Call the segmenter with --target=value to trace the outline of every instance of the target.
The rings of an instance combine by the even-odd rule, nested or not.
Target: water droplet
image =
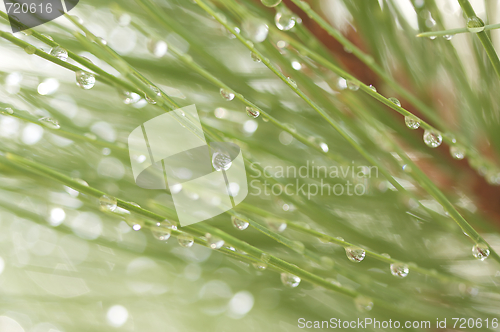
[[[48,117],[43,117],[37,120],[45,126],[52,129],[59,129],[60,127],[60,126],[58,122],[52,118]]]
[[[347,87],[352,91],[358,91],[359,89],[359,84],[356,82],[352,80],[348,80],[347,83]]]
[[[405,116],[405,123],[407,127],[414,130],[419,128],[420,126],[420,121],[418,121],[415,117],[411,116]]]
[[[323,152],[325,152],[325,153],[329,151],[329,147],[326,143],[322,142],[319,145]]]
[[[351,246],[345,248],[346,254],[349,260],[353,262],[360,262],[364,260],[366,254],[364,249],[357,247],[353,246]]]
[[[490,253],[489,247],[484,243],[478,243],[480,244],[475,244],[472,248],[472,253],[475,258],[480,260],[483,261],[488,258],[488,257]]]
[[[284,286],[292,288],[294,288],[298,286],[300,284],[301,280],[300,278],[292,274],[287,273],[283,272],[285,273],[281,273],[281,280]]]
[[[86,90],[90,89],[94,87],[96,81],[95,76],[91,73],[84,71],[78,71],[75,73],[76,77],[76,84],[81,88]]]
[[[156,87],[152,85],[150,85],[150,89],[154,94],[157,97],[161,97],[161,93],[159,89]],[[145,99],[146,99],[148,103],[153,105],[157,104],[157,101],[152,98],[146,93],[145,95]]]
[[[4,108],[3,107],[2,113],[7,114],[13,114],[14,112],[12,108],[8,107]]]
[[[453,37],[453,35],[444,35],[443,38],[448,41],[450,41]]]
[[[255,52],[251,52],[251,59],[255,62],[261,62],[261,60],[257,54]]]
[[[438,37],[434,36],[429,36],[430,41],[431,40],[434,40]]]
[[[373,301],[368,297],[363,296],[359,295],[361,296],[357,296],[354,300],[355,305],[358,311],[364,312],[372,310],[373,306]]]
[[[261,271],[266,269],[267,268],[267,264],[259,262],[256,262],[252,263],[253,267],[258,270],[262,270]]]
[[[245,20],[242,24],[242,29],[245,35],[249,38],[254,42],[259,43],[266,39],[269,31],[269,28],[265,20],[256,17],[252,17]]]
[[[168,50],[168,46],[166,42],[162,40],[149,39],[147,46],[148,50],[148,51],[156,57],[159,58],[163,57],[167,52]]]
[[[466,26],[468,31],[472,33],[478,33],[484,31],[484,22],[478,17],[474,16],[467,19],[467,21]]]
[[[246,109],[247,115],[253,118],[258,118],[260,115],[260,111],[252,107],[247,106]]]
[[[390,255],[386,253],[383,253],[380,255],[386,258],[390,259],[392,257]]]
[[[163,223],[157,223],[157,225],[151,228],[151,232],[153,236],[157,239],[161,241],[166,241],[170,238],[172,229],[167,226],[171,226],[171,224],[164,225]]]
[[[400,107],[401,107],[401,103],[400,102],[397,98],[391,97],[387,99],[392,102],[394,104]]]
[[[212,164],[214,168],[216,171],[220,171],[224,170],[224,171],[228,170],[231,166],[232,165],[232,161],[229,155],[225,153],[219,152],[215,152],[213,155],[212,160]]]
[[[411,166],[410,166],[406,164],[402,166],[402,170],[407,173],[410,173],[412,171]]]
[[[194,240],[193,236],[187,233],[182,233],[177,236],[177,239],[180,246],[188,248],[193,246],[194,242]]]
[[[264,253],[261,254],[261,259],[264,263],[269,264],[269,263],[271,259],[271,255],[268,254],[264,252]]]
[[[442,141],[442,136],[441,134],[432,132],[428,130],[425,130],[423,138],[426,145],[432,148],[435,148],[441,145]]]
[[[135,216],[131,215],[126,219],[127,224],[131,226],[134,231],[138,231],[141,230],[144,225],[145,224],[143,220]]]
[[[269,228],[274,231],[277,232],[281,233],[282,232],[287,228],[287,224],[284,222],[280,220],[267,220],[266,222]]]
[[[232,216],[231,219],[234,226],[236,228],[239,230],[244,230],[248,228],[249,224],[247,221],[241,219],[234,216]]]
[[[285,31],[292,29],[295,25],[296,21],[295,18],[292,13],[287,10],[285,11],[281,10],[283,11],[278,11],[275,16],[275,23],[278,29]]]
[[[406,277],[409,273],[409,269],[407,265],[402,263],[392,263],[390,266],[390,270],[392,275],[398,277],[402,278]]]
[[[84,186],[88,187],[89,186],[87,182],[84,180],[79,178],[75,178],[74,181],[75,181],[81,185]]]
[[[101,37],[97,37],[96,39],[96,43],[100,44],[104,46],[106,46],[107,45],[107,41],[105,39]]]
[[[59,46],[53,48],[50,53],[53,56],[63,61],[67,61],[68,57],[68,53],[66,50]]]
[[[123,91],[121,94],[124,103],[128,105],[138,103],[140,99],[141,101],[141,96],[138,94],[133,92]]]
[[[36,47],[32,45],[29,45],[24,49],[26,53],[30,55],[35,54],[35,53],[37,49]]]
[[[466,152],[464,148],[460,146],[451,146],[450,149],[450,153],[454,159],[460,160],[464,159]]]
[[[369,87],[372,91],[377,92],[377,90],[375,86],[371,85],[369,85]]]
[[[288,77],[287,78],[287,82],[288,80],[289,84],[295,88],[297,88],[297,84],[292,78]]]
[[[116,210],[117,206],[117,199],[114,197],[106,195],[104,195],[99,198],[100,208],[102,211],[113,212]]]
[[[226,90],[222,88],[220,90],[220,94],[225,100],[230,101],[234,99],[235,95],[233,92]]]
[[[206,233],[205,236],[207,240],[208,245],[213,249],[220,249],[224,244],[224,240],[223,240],[220,238],[209,233]]]
[[[261,0],[261,2],[264,6],[269,7],[274,7],[281,3],[282,0]]]

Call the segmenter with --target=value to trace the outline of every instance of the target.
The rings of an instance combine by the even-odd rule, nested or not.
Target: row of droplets
[[[483,21],[478,17],[477,16],[473,16],[473,17],[468,18],[466,22],[466,27],[468,31],[472,33],[476,33],[483,32],[485,29],[485,25]],[[453,35],[448,34],[443,36],[444,39],[450,41],[453,37]],[[436,36],[429,36],[429,39],[434,40],[438,37]]]

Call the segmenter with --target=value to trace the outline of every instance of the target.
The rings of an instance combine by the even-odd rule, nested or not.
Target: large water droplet
[[[187,233],[182,233],[177,236],[178,242],[180,246],[188,248],[193,246],[194,242],[194,240],[193,236]]]
[[[261,60],[257,54],[255,52],[251,52],[251,59],[255,62],[261,62]]]
[[[35,53],[37,49],[36,47],[32,45],[29,45],[24,48],[24,49],[26,53],[30,55],[35,54]]]
[[[161,241],[166,241],[170,238],[171,234],[171,228],[168,227],[168,225],[163,225],[162,223],[158,223],[157,225],[151,228],[151,232],[153,236],[157,239]]]
[[[261,0],[261,2],[264,6],[269,7],[274,7],[281,3],[282,0]]]
[[[241,219],[234,216],[232,216],[231,219],[234,227],[238,229],[239,230],[244,230],[248,228],[249,224],[247,221]]]
[[[450,41],[453,37],[453,35],[444,35],[443,38],[448,41]]]
[[[128,105],[138,103],[140,99],[141,101],[141,96],[138,94],[133,92],[123,91],[121,94],[124,103]]]
[[[292,78],[288,77],[287,76],[287,80],[290,84],[292,86],[295,88],[297,88],[297,84]]]
[[[355,81],[351,80],[347,80],[347,84],[346,82],[348,88],[352,91],[358,91],[359,89],[359,84]]]
[[[465,157],[466,152],[464,148],[460,146],[451,146],[450,149],[450,153],[454,159],[461,160]]]
[[[226,90],[222,88],[221,87],[220,92],[221,97],[228,101],[232,101],[234,99],[235,95],[233,92]]]
[[[114,197],[106,195],[104,195],[99,198],[100,208],[102,211],[113,212],[116,210],[117,206],[117,199]]]
[[[285,31],[292,29],[295,25],[296,24],[296,20],[292,13],[287,10],[288,11],[278,11],[275,16],[275,23],[278,29]]]
[[[14,112],[12,108],[8,107],[2,109],[2,113],[7,114],[14,114]]]
[[[489,257],[490,251],[488,246],[484,243],[478,243],[480,244],[475,244],[472,248],[472,253],[475,258],[480,260],[483,261]]]
[[[369,85],[369,87],[372,91],[377,92],[377,90],[375,86],[371,85]]]
[[[442,141],[442,135],[438,133],[432,132],[428,130],[425,130],[423,138],[426,145],[432,148],[435,148],[441,145]]]
[[[364,249],[358,247],[352,246],[345,248],[346,254],[346,255],[350,261],[358,263],[364,260],[366,254]]]
[[[392,263],[390,266],[390,270],[392,275],[398,277],[402,278],[406,277],[409,273],[409,269],[407,265],[402,263]]]
[[[66,50],[59,46],[58,46],[54,48],[53,48],[50,53],[53,57],[54,56],[63,61],[67,61],[68,57],[68,53]]]
[[[81,88],[86,90],[90,89],[94,87],[96,81],[95,76],[91,73],[84,71],[78,71],[75,73],[76,77],[76,84]]]
[[[142,229],[145,224],[144,220],[141,219],[134,215],[131,215],[127,217],[126,221],[129,226],[135,231],[138,231]]]
[[[484,22],[478,17],[474,16],[467,19],[467,21],[466,26],[468,31],[472,33],[478,33],[484,31]]]
[[[369,297],[363,296],[359,295],[361,296],[357,296],[354,300],[355,305],[358,311],[364,312],[372,310],[373,306],[373,302]]]
[[[212,164],[215,170],[218,171],[227,170],[231,167],[232,163],[230,156],[228,154],[221,152],[215,152],[213,155],[212,160]]]
[[[284,286],[291,287],[289,288],[294,288],[298,286],[300,284],[301,280],[300,278],[292,274],[287,273],[283,272],[285,273],[281,273],[281,280]]]
[[[242,29],[245,35],[249,38],[254,42],[259,43],[265,40],[268,34],[269,28],[267,25],[265,20],[258,18],[253,17],[245,20],[242,24]]]
[[[166,42],[162,40],[160,40],[150,39],[148,42],[147,47],[150,53],[154,55],[155,57],[160,58],[164,56],[167,52],[168,50],[168,46]]]
[[[329,151],[329,147],[326,143],[322,142],[319,145],[323,152],[325,152],[325,153]]]
[[[52,118],[48,117],[43,117],[37,120],[45,126],[52,129],[59,129],[60,127],[60,126],[58,122]]]
[[[414,130],[419,128],[420,126],[420,121],[418,121],[415,117],[411,116],[405,116],[405,123],[407,127]]]
[[[247,106],[246,109],[247,115],[253,118],[258,118],[260,115],[260,111],[252,107]]]
[[[401,107],[401,103],[400,102],[397,98],[391,97],[387,99],[392,102],[394,104],[400,107]]]
[[[209,233],[206,233],[205,236],[207,240],[208,245],[213,249],[220,249],[224,244],[224,240],[223,240],[220,238]]]

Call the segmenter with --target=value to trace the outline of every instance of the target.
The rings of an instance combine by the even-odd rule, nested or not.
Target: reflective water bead
[[[434,36],[429,36],[430,41],[431,40],[434,40],[438,37]]]
[[[409,269],[407,265],[402,263],[392,263],[390,266],[390,270],[392,275],[398,277],[402,278],[406,277],[409,273]]]
[[[258,55],[254,52],[251,52],[251,57],[254,62],[261,62],[261,60]]]
[[[242,29],[245,35],[249,38],[254,42],[259,43],[266,39],[269,31],[269,28],[266,21],[259,18],[253,17],[245,20],[242,24]]]
[[[37,49],[36,47],[32,45],[28,45],[28,46],[24,48],[25,52],[30,55],[35,54],[35,53]]]
[[[166,241],[170,238],[171,234],[171,229],[164,227],[160,222],[160,225],[158,225],[155,227],[151,228],[151,232],[153,236],[157,239],[161,241]]]
[[[54,48],[53,48],[50,53],[53,57],[54,56],[63,61],[67,61],[68,57],[68,53],[66,50],[59,46],[58,46]]]
[[[346,82],[348,88],[352,91],[358,91],[359,89],[359,84],[357,82],[350,80],[348,80],[347,83]]]
[[[117,206],[117,199],[114,197],[106,195],[104,195],[99,198],[100,208],[102,211],[113,212],[116,210]]]
[[[187,233],[182,233],[177,236],[177,239],[180,246],[188,248],[193,246],[194,242],[194,240],[193,236]]]
[[[141,96],[138,94],[133,92],[123,91],[122,94],[123,102],[128,105],[137,103],[140,99],[141,101]]]
[[[453,37],[453,35],[444,35],[443,38],[448,41],[450,41]]]
[[[235,95],[233,92],[226,90],[222,88],[221,87],[220,92],[221,97],[228,101],[230,101],[234,99]]]
[[[322,142],[319,145],[323,152],[325,152],[325,153],[329,151],[329,147],[326,143]]]
[[[147,47],[150,53],[154,55],[155,57],[160,58],[164,56],[167,52],[168,50],[168,46],[166,42],[162,40],[160,40],[150,39],[147,44]]]
[[[368,297],[363,296],[359,295],[361,296],[357,296],[354,300],[355,305],[358,311],[364,312],[369,311],[373,308],[373,301]]]
[[[300,278],[292,274],[287,273],[283,272],[285,273],[281,273],[281,280],[284,286],[292,288],[294,288],[298,286],[300,284],[301,280]]]
[[[167,219],[165,219],[161,222],[157,222],[156,225],[159,226],[166,228],[170,230],[177,230],[177,225],[169,220]]]
[[[207,240],[208,245],[213,249],[220,249],[224,244],[224,240],[223,240],[220,238],[209,233],[206,233],[205,236]]]
[[[355,262],[360,262],[363,260],[364,260],[366,254],[364,249],[358,247],[352,246],[345,248],[346,254],[346,255],[350,261]]]
[[[232,165],[232,161],[229,155],[225,153],[219,152],[215,152],[213,155],[212,160],[212,164],[214,168],[216,171],[220,171],[224,170],[224,171],[228,170],[231,166]]]
[[[278,29],[285,31],[292,29],[295,26],[296,22],[295,18],[291,12],[287,11],[278,11],[275,16],[275,23]]]
[[[426,145],[432,148],[435,148],[441,145],[442,141],[442,135],[438,133],[432,132],[428,130],[425,130],[423,138]]]
[[[253,262],[252,264],[255,269],[260,270],[261,270],[261,271],[266,269],[267,268],[267,264],[259,262]]]
[[[144,225],[145,224],[143,220],[133,215],[130,215],[126,220],[126,221],[134,231],[138,231],[141,230]]]
[[[400,102],[397,98],[391,97],[387,99],[392,102],[394,104],[400,107],[401,107],[401,103]]]
[[[234,227],[238,229],[239,230],[244,230],[248,228],[249,224],[247,221],[241,219],[236,217],[237,216],[232,216],[231,219]]]
[[[463,147],[459,146],[451,146],[450,149],[450,153],[453,158],[458,160],[462,160],[465,156],[466,151],[465,150]]]
[[[260,115],[260,111],[252,107],[247,106],[246,109],[246,111],[247,115],[253,118],[258,118]]]
[[[479,17],[473,16],[467,19],[467,21],[466,26],[468,31],[472,33],[478,33],[484,31],[484,23]]]
[[[156,87],[152,85],[151,84],[150,89],[154,94],[157,97],[161,97],[161,93],[159,89]],[[149,104],[155,105],[158,102],[152,98],[146,93],[145,96],[145,98]]]
[[[419,128],[420,127],[420,123],[415,117],[411,116],[405,116],[405,123],[407,127],[414,130]]]
[[[81,88],[86,90],[90,89],[94,87],[96,81],[95,76],[91,73],[84,71],[78,71],[75,73],[76,77],[76,84]]]
[[[8,107],[2,109],[2,113],[7,114],[14,114],[14,112],[12,108]]]
[[[37,120],[45,126],[52,129],[59,129],[60,127],[60,126],[58,122],[52,118],[48,117],[43,117]]]
[[[377,92],[377,90],[375,86],[371,85],[369,85],[369,87],[372,91]]]
[[[288,77],[287,76],[287,80],[290,84],[292,86],[295,88],[297,88],[297,84],[292,78]]]
[[[489,257],[490,251],[488,246],[484,243],[478,243],[480,244],[475,244],[472,248],[472,253],[475,258],[480,260],[483,261]]]
[[[269,7],[274,7],[281,3],[282,0],[261,0],[261,2],[264,6]]]

